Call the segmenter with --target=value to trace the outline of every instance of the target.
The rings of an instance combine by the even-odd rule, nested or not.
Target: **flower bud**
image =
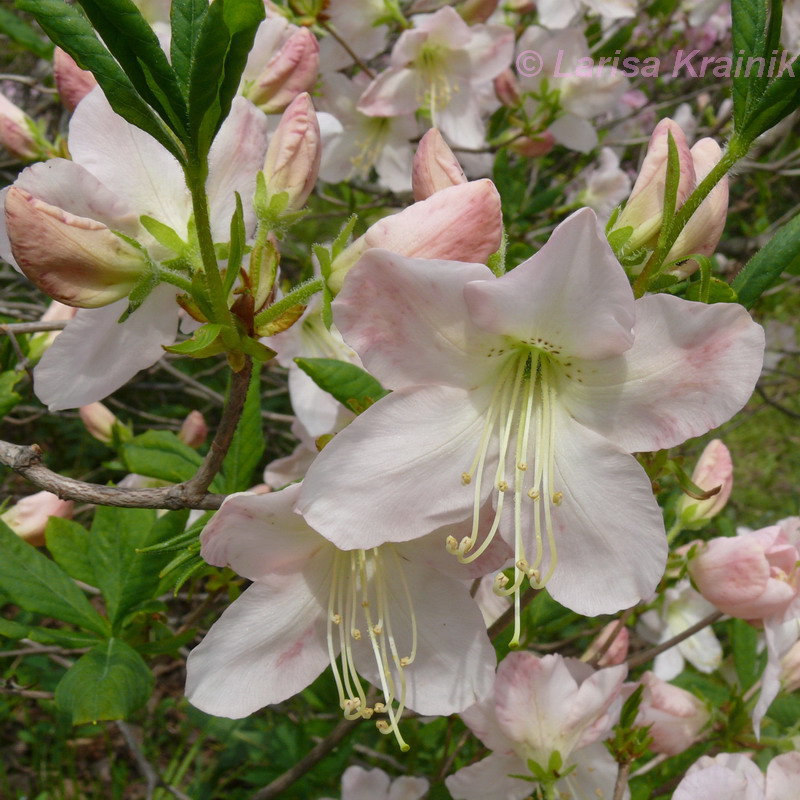
[[[671,132],[678,153],[680,173],[677,193],[676,208],[680,208],[695,185],[694,165],[688,143],[682,129],[672,120],[667,118],[660,121],[654,130],[649,142],[647,152],[627,204],[614,225],[614,230],[630,226],[634,230],[628,245],[632,249],[654,245],[661,227],[668,158],[668,136]]]
[[[503,229],[499,195],[493,183],[488,178],[439,190],[430,197],[376,223],[339,255],[333,262],[328,283],[332,291],[339,292],[346,274],[369,248],[383,248],[405,257],[435,259],[445,259],[483,264],[500,247]]]
[[[683,493],[677,504],[676,512],[683,522],[687,524],[710,520],[723,510],[729,499],[733,483],[733,465],[729,450],[720,439],[714,439],[705,447],[696,465],[691,479],[696,486],[705,491],[709,491],[717,487],[721,487],[717,494],[703,500],[696,500]]]
[[[716,185],[703,201],[678,236],[666,259],[667,263],[694,254],[709,256],[714,252],[722,234],[727,219],[729,192],[729,182],[726,174]],[[717,142],[710,138],[703,138],[690,149],[698,185],[721,159],[723,153]],[[670,270],[670,274],[686,278],[698,269],[698,263],[691,259]]]
[[[113,432],[115,426],[121,426],[115,415],[101,402],[96,402],[79,408],[79,414],[82,421],[89,434],[94,438],[101,442],[108,444],[113,441]]]
[[[627,657],[630,637],[627,627],[623,626],[616,634],[613,641],[597,663],[597,667],[608,667],[624,663]],[[606,625],[588,647],[582,659],[590,662],[594,657],[604,646],[612,634],[617,630],[618,622],[612,621]]]
[[[412,173],[412,187],[415,201],[422,201],[438,191],[447,187],[466,183],[467,179],[456,157],[436,128],[432,128],[421,139],[413,160]]]
[[[508,145],[509,149],[526,158],[536,158],[545,155],[551,151],[555,144],[555,139],[553,135],[550,131],[544,131],[533,137],[522,136],[511,140]]]
[[[509,67],[494,79],[494,87],[497,97],[503,105],[513,108],[520,104],[521,96],[520,88],[516,76]]]
[[[48,519],[54,517],[72,518],[73,502],[62,500],[52,493],[46,491],[42,491],[24,498],[0,515],[0,519],[19,536],[34,546],[44,545],[45,539],[44,535]]]
[[[92,73],[79,67],[72,57],[57,46],[54,51],[54,76],[60,99],[65,108],[70,112],[74,111],[80,101],[98,84]]]
[[[715,538],[700,546],[698,554],[688,562],[688,572],[703,597],[723,613],[746,620],[757,620],[783,613],[798,595],[800,578],[797,565],[800,555],[797,550],[783,535],[779,526],[774,526],[732,537]]]
[[[490,18],[497,8],[499,0],[464,0],[458,5],[457,9],[462,18],[471,25],[479,23],[484,23]]]
[[[664,681],[651,672],[645,672],[639,680],[644,689],[635,725],[639,727],[650,726],[650,735],[653,740],[650,747],[654,752],[671,756],[676,755],[684,751],[698,739],[701,732],[708,722],[710,714],[704,703],[691,693]]]
[[[76,216],[38,199],[18,186],[12,186],[6,195],[5,210],[8,236],[13,254],[21,270],[31,281],[52,298],[65,304],[81,308],[95,308],[107,305],[127,296],[147,267],[146,259],[140,251],[116,235],[106,226],[92,219]]]
[[[26,161],[36,159],[40,154],[40,149],[33,133],[34,124],[30,117],[0,92],[0,143],[11,155]]]
[[[250,88],[246,92],[247,98],[267,114],[282,112],[301,93],[310,90],[316,81],[319,69],[319,44],[309,29],[304,27],[293,33],[269,62]]]
[[[319,125],[310,96],[302,92],[286,109],[276,130],[269,142],[264,168],[268,194],[272,196],[285,191],[289,196],[288,211],[297,211],[303,207],[317,179],[321,156]]]
[[[782,689],[785,693],[790,693],[800,689],[800,641],[797,641],[781,659],[781,664],[780,681]]]
[[[208,434],[208,427],[201,412],[193,409],[187,416],[181,426],[178,437],[182,442],[190,447],[197,449],[205,442]]]

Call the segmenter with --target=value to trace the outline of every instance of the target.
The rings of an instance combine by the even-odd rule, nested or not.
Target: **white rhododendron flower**
[[[586,614],[613,613],[651,595],[663,573],[667,549],[661,512],[653,497],[649,478],[631,453],[668,448],[721,424],[744,405],[758,376],[763,352],[763,331],[741,307],[728,304],[709,306],[662,294],[634,300],[627,277],[613,255],[592,211],[584,208],[562,223],[539,253],[498,279],[484,265],[408,259],[378,249],[367,252],[350,272],[334,305],[334,318],[343,337],[385,387],[396,391],[371,406],[327,446],[309,471],[299,507],[309,523],[341,547],[373,547],[388,541],[406,541],[472,516],[473,535],[447,546],[465,563],[479,556],[480,510],[490,500],[495,510],[489,540],[498,530],[515,549],[516,579],[505,591],[516,592],[525,577],[571,609]]]

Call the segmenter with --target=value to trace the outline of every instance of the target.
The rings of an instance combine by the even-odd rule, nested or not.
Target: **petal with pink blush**
[[[800,752],[794,751],[776,756],[769,764],[766,775],[766,795],[765,800],[796,800],[800,783]]]
[[[484,412],[488,399],[483,392],[476,398],[470,393],[455,388],[432,386],[399,390],[384,398],[368,409],[331,441],[311,466],[304,482],[297,509],[309,523],[342,549],[369,548],[387,542],[400,542],[417,538],[448,524],[466,519],[472,513],[474,488],[462,485],[462,475],[472,461],[484,424]],[[485,487],[485,496],[492,489],[490,484]]]
[[[474,322],[495,333],[509,336],[565,358],[603,359],[623,353],[633,345],[634,301],[628,280],[610,248],[593,211],[584,209],[572,215],[558,226],[547,243],[534,256],[499,279],[470,284],[465,289],[467,304]]]
[[[390,389],[417,384],[440,383],[464,387],[479,385],[497,368],[489,354],[503,345],[501,338],[478,328],[469,319],[463,291],[468,282],[492,277],[490,269],[480,264],[405,258],[385,250],[375,249],[367,252],[353,269],[332,307],[336,324],[346,342],[359,353],[366,368]]]
[[[419,77],[414,70],[403,67],[390,67],[375,78],[363,94],[357,105],[358,111],[368,116],[385,117],[390,117],[414,113],[422,102],[422,93],[419,86]]]
[[[83,406],[107,396],[118,389],[140,370],[152,366],[164,355],[163,346],[174,343],[177,330],[179,308],[175,302],[176,288],[167,284],[160,284],[123,325],[117,322],[127,307],[127,301],[122,300],[103,308],[80,310],[45,353],[34,371],[34,389],[38,396],[52,411]]]
[[[663,294],[642,297],[636,303],[635,341],[633,347],[621,356],[601,362],[575,361],[573,370],[559,380],[559,399],[576,419],[630,452],[649,452],[671,447],[715,428],[739,411],[749,398],[761,371],[764,345],[764,331],[741,306],[732,304],[706,305]]]
[[[193,705],[209,714],[237,719],[244,717],[267,705],[280,702],[302,690],[320,675],[329,664],[326,634],[327,624],[326,615],[330,585],[330,565],[328,559],[315,559],[308,563],[301,575],[294,573],[270,578],[252,585],[227,609],[198,646],[190,653],[187,663],[186,696]]]
[[[519,756],[494,753],[478,762],[463,768],[446,779],[446,786],[455,800],[522,800],[530,795],[533,784],[528,781],[510,776],[527,773],[527,766]]]

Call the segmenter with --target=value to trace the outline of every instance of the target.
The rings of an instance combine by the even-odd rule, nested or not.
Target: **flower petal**
[[[255,189],[257,172],[263,167],[267,144],[268,118],[249,101],[242,97],[235,97],[230,111],[212,145],[209,155],[209,174],[207,189],[212,231],[215,241],[228,241],[230,237],[230,224],[235,208],[235,191],[242,197],[246,230],[252,232],[255,224],[255,215],[251,202]]]
[[[634,301],[628,280],[612,252],[592,210],[583,208],[562,222],[538,253],[499,279],[472,283],[465,288],[466,302],[474,321],[483,328],[498,334],[507,335],[558,354],[588,359],[604,359],[624,352],[633,344]]]
[[[343,773],[341,782],[342,796],[350,800],[382,800],[388,794],[390,783],[389,776],[379,768],[367,770],[357,766],[351,766]]]
[[[114,194],[125,198],[137,215],[149,215],[170,226],[182,237],[187,237],[187,224],[191,211],[190,199],[181,168],[176,159],[154,139],[113,112],[99,86],[88,94],[78,106],[70,122],[69,145],[73,160],[84,167],[98,179]]]
[[[484,425],[485,398],[455,388],[431,386],[399,390],[384,398],[368,409],[332,440],[313,463],[305,479],[297,508],[313,528],[343,549],[368,548],[388,542],[408,541],[429,533],[447,524],[466,519],[472,512],[474,487],[462,485],[461,477],[473,459]],[[489,475],[495,467],[489,463],[486,468]],[[492,488],[487,485],[483,502]]]
[[[621,356],[601,362],[574,362],[573,379],[561,378],[558,389],[559,399],[577,420],[618,444],[629,452],[658,450],[672,447],[718,426],[742,408],[750,396],[761,371],[764,346],[764,331],[741,306],[732,304],[706,305],[663,294],[640,298],[637,302],[634,346]]]
[[[491,358],[475,358],[502,344],[499,337],[488,333],[471,324],[463,294],[464,287],[471,281],[494,278],[488,268],[479,264],[406,258],[386,250],[374,249],[367,252],[353,269],[333,305],[336,324],[346,342],[358,352],[366,368],[388,388],[394,389],[412,384],[442,384],[465,387],[482,383],[488,373],[496,369]]]
[[[293,511],[300,489],[300,484],[294,484],[280,491],[267,494],[245,493],[229,496],[201,534],[201,555],[209,563],[219,567],[229,566],[237,573],[253,581],[265,579],[272,574],[284,575],[298,572],[305,562],[312,558],[323,548],[334,549],[327,541],[307,525],[301,516]]]
[[[254,584],[227,609],[199,645],[190,653],[187,663],[186,695],[191,703],[207,713],[236,719],[244,717],[265,706],[283,701],[305,688],[322,673],[329,663],[326,611],[330,582],[330,561],[318,557],[308,564],[302,576],[295,572]]]
[[[34,387],[37,395],[52,411],[83,406],[104,398],[122,386],[140,370],[151,366],[163,356],[163,345],[173,344],[177,330],[179,308],[175,301],[176,287],[162,283],[124,323],[117,322],[127,307],[127,300],[121,300],[103,308],[80,310],[45,353],[34,371]]]
[[[509,776],[528,773],[527,766],[518,755],[502,755],[495,753],[478,762],[464,768],[445,779],[445,784],[455,800],[522,800],[530,795],[533,784],[528,781]]]
[[[650,479],[635,459],[610,442],[575,421],[560,407],[556,409],[555,438],[555,471],[553,490],[564,494],[560,504],[551,507],[558,565],[546,587],[555,600],[576,612],[586,615],[612,613],[631,606],[652,594],[663,574],[668,550],[661,512],[653,496]],[[547,552],[540,571],[547,575],[551,556]]]
[[[775,756],[767,768],[766,787],[766,800],[792,800],[796,798],[800,781],[800,752],[794,751]]]

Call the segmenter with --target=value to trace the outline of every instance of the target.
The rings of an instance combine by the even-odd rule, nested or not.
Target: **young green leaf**
[[[42,39],[38,33],[25,21],[10,11],[0,8],[0,32],[11,40],[40,58],[48,59],[52,57],[53,44]]]
[[[754,255],[732,283],[732,287],[737,293],[739,302],[747,308],[752,307],[758,298],[768,289],[778,282],[784,269],[795,259],[800,257],[800,215],[797,215],[789,222],[780,228],[763,248]]]
[[[9,370],[0,374],[0,419],[6,416],[18,403],[22,401],[22,396],[12,389],[24,374],[15,370]]]
[[[105,720],[125,719],[149,699],[153,685],[153,676],[145,663],[136,651],[119,639],[111,638],[82,656],[67,672],[56,687],[55,700],[58,708],[69,714],[74,725]]]
[[[767,3],[763,0],[732,0],[731,6],[732,22],[732,42],[734,64],[740,55],[744,58],[746,64],[746,58],[763,56],[766,43],[767,29]],[[766,81],[752,76],[745,76],[742,69],[739,75],[733,77],[734,122],[737,129],[742,127],[754,97],[759,97]]]
[[[188,99],[188,89],[190,76],[195,57],[197,42],[204,18],[208,10],[208,0],[172,0],[170,12],[171,32],[171,43],[170,50],[171,62],[184,97]]]
[[[57,517],[51,517],[48,521],[45,533],[45,537],[48,549],[55,560],[71,577],[93,586],[97,586],[94,564],[92,535],[81,525],[75,521]]]
[[[176,435],[168,431],[156,431],[152,430],[133,438],[122,446],[121,457],[130,472],[174,483],[187,480],[194,475],[202,462],[202,457],[193,449],[179,440]]]
[[[356,365],[334,359],[318,358],[296,358],[295,362],[317,385],[355,413],[358,414],[383,397],[389,394],[372,375]]]
[[[0,559],[0,591],[17,605],[29,611],[61,620],[103,635],[108,634],[108,624],[93,607],[72,579],[54,562],[17,536],[4,522],[0,521],[0,551],[3,555]]]

